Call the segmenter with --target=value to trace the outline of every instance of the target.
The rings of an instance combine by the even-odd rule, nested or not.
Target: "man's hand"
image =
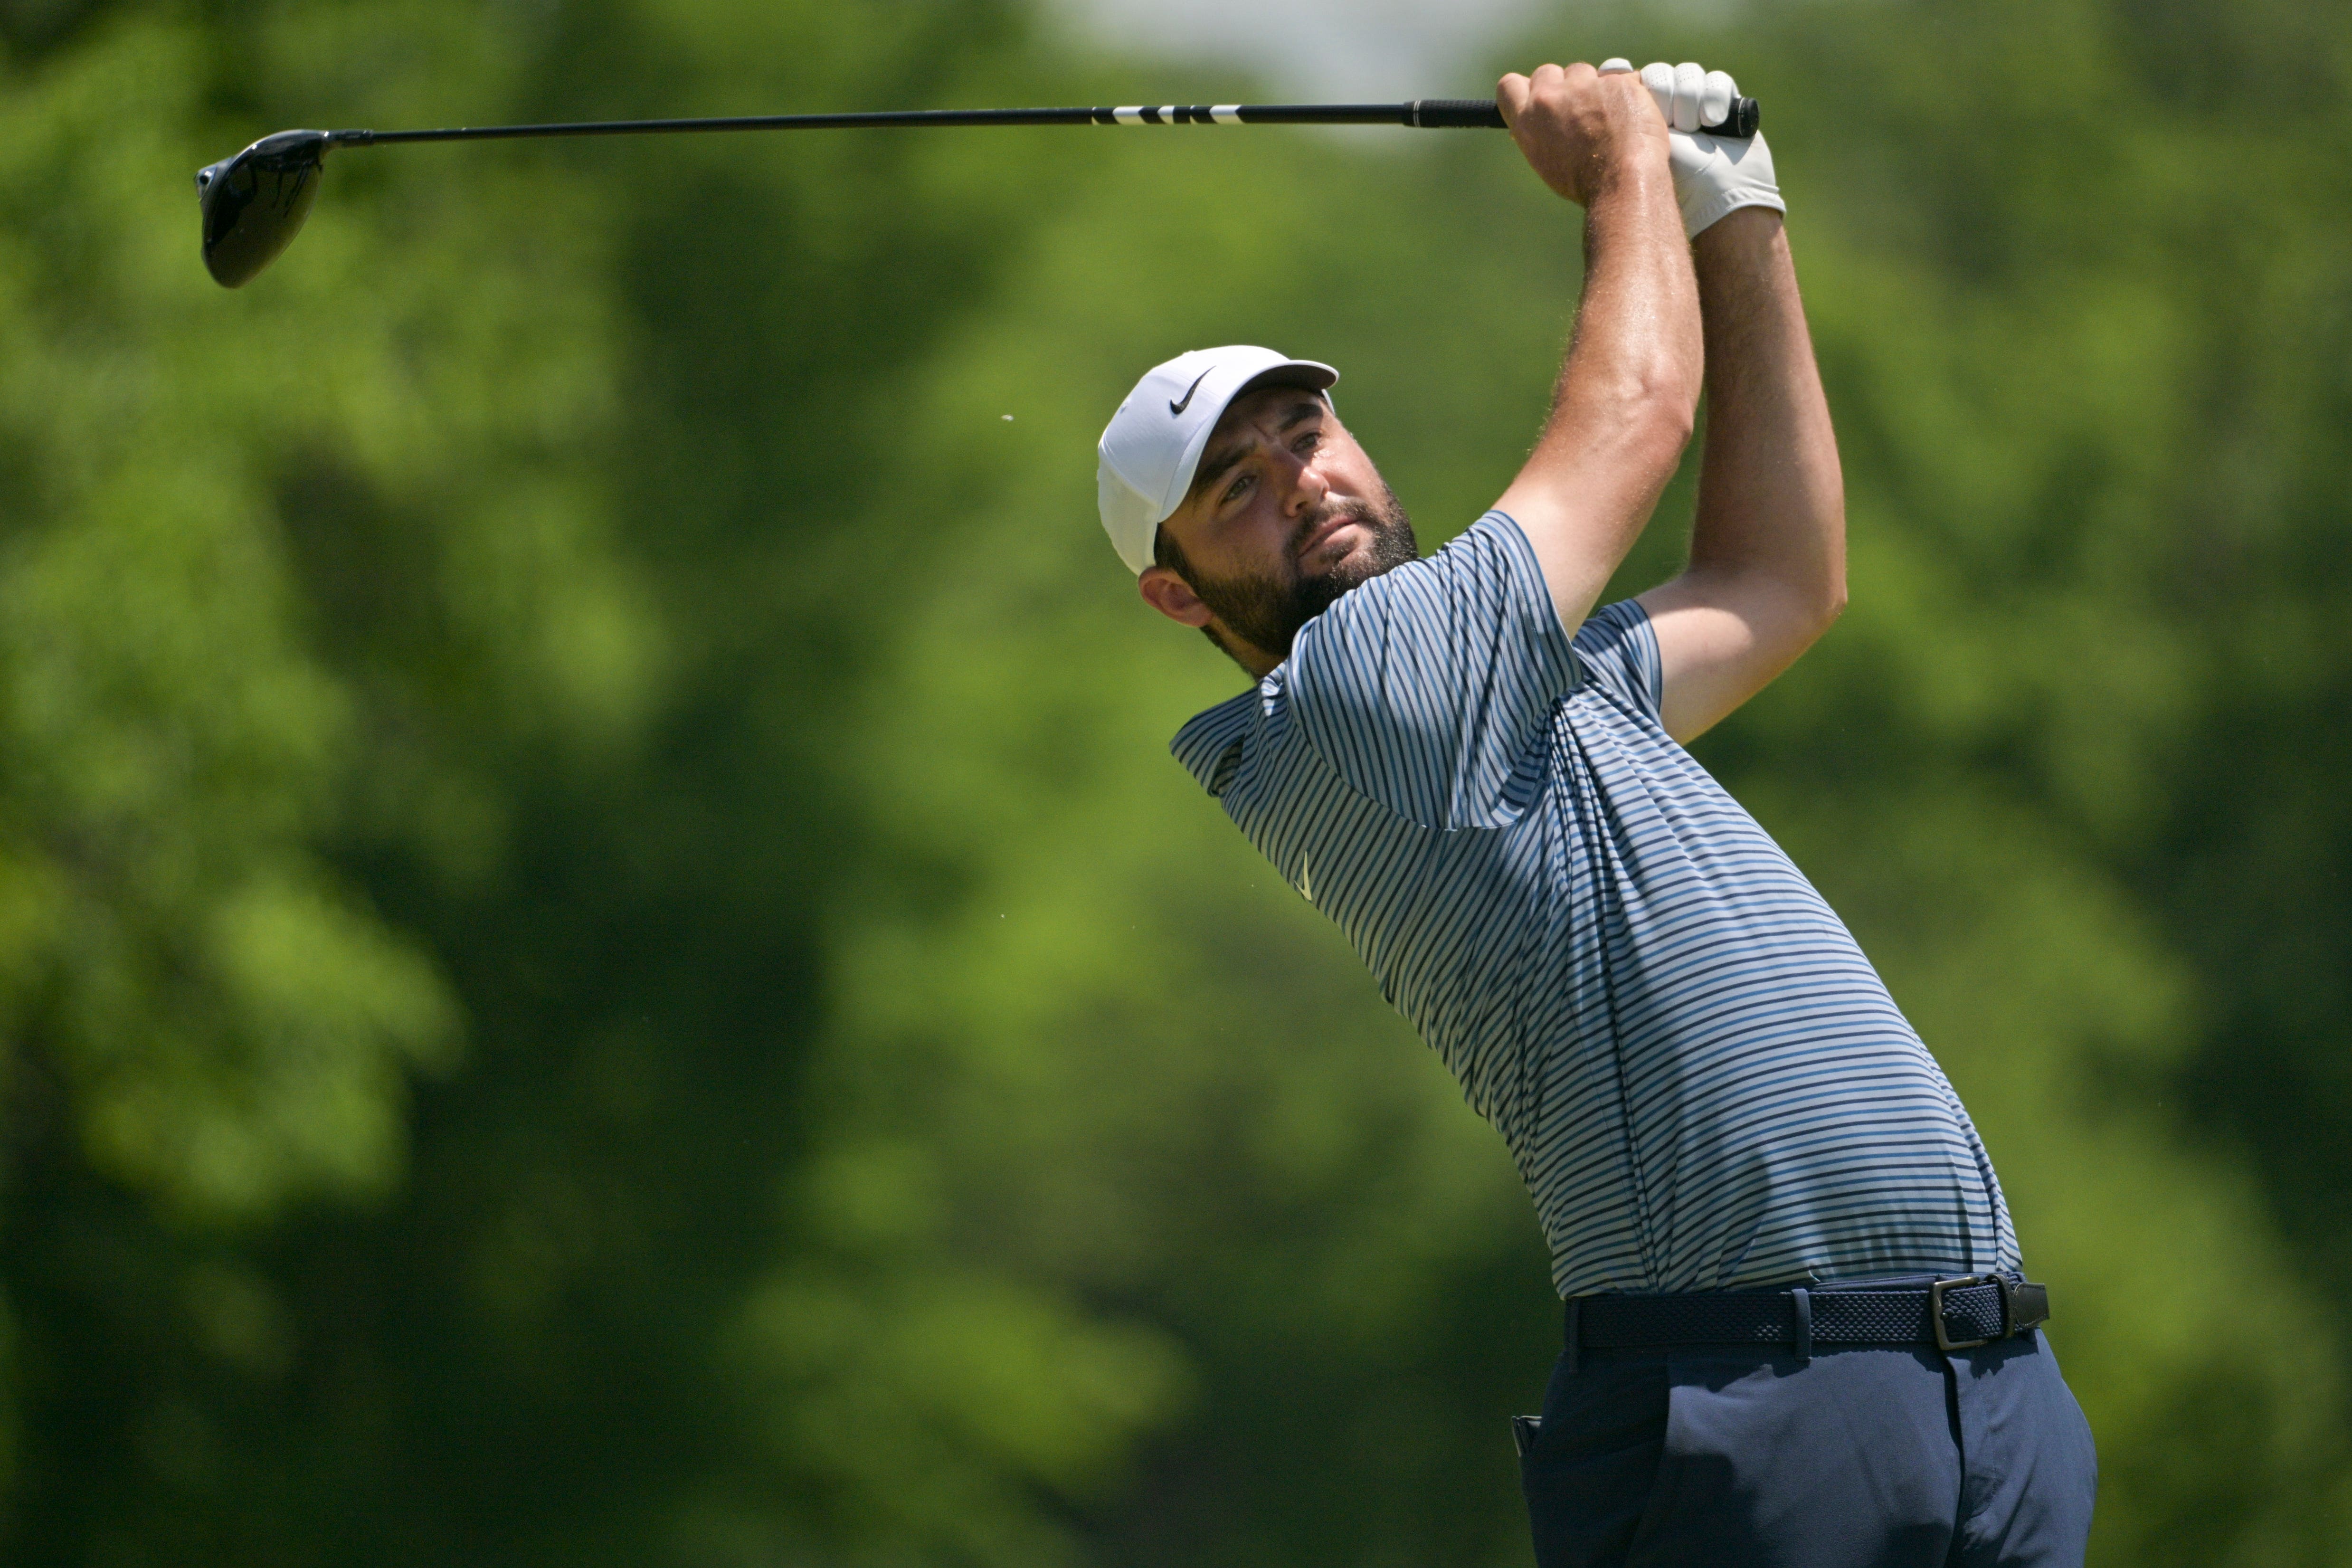
[[[1496,101],[1514,138],[1532,169],[1558,194],[1589,209],[1595,198],[1617,184],[1625,167],[1648,160],[1663,162],[1668,152],[1666,121],[1630,70],[1604,75],[1580,62],[1565,68],[1547,63],[1529,77],[1513,73],[1500,79]]]
[[[1738,95],[1736,82],[1727,72],[1706,70],[1697,64],[1654,62],[1643,68],[1640,77],[1669,125],[1673,176],[1686,236],[1693,238],[1728,214],[1744,206],[1757,205],[1785,213],[1786,206],[1778,187],[1770,152],[1760,132],[1749,139],[1718,138],[1703,133],[1699,127],[1723,122]]]

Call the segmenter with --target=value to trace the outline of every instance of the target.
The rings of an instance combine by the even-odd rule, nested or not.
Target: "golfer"
[[[1538,1560],[1545,1566],[2080,1564],[2096,1484],[2092,1436],[2041,1332],[2048,1294],[2027,1281],[1995,1172],[1958,1099],[1842,923],[1768,835],[1683,749],[1783,670],[1830,626],[1844,602],[1842,480],[1764,144],[1706,137],[1737,89],[1722,72],[1614,61],[1504,77],[1497,100],[1529,165],[1586,215],[1586,270],[1575,331],[1539,441],[1493,510],[1425,561],[1402,510],[1331,405],[1332,369],[1247,346],[1191,352],[1146,374],[1108,426],[1098,451],[1101,518],[1151,607],[1207,635],[1255,684],[1182,727],[1173,752],[1295,889],[1330,918],[1508,1142],[1549,1239],[1567,1331],[1539,1419],[1517,1423]],[[1709,407],[1688,569],[1660,587],[1596,611],[1595,600],[1650,516],[1692,433],[1703,380]]]

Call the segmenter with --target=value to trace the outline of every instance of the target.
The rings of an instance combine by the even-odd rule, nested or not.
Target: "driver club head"
[[[331,137],[326,132],[294,130],[266,136],[234,156],[202,170],[195,175],[202,216],[202,254],[206,269],[223,287],[237,288],[264,269],[291,241],[303,224],[314,200]]]

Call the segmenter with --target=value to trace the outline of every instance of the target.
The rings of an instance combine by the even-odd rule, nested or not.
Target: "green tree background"
[[[1202,341],[1262,341],[1342,365],[1341,405],[1434,543],[1478,514],[1531,438],[1575,292],[1576,224],[1497,137],[1037,132],[560,144],[341,154],[299,247],[241,293],[217,291],[197,266],[191,170],[275,127],[1226,95],[1244,76],[1095,57],[1000,0],[0,0],[0,1559],[25,1564],[1511,1564],[1528,1559],[1503,1417],[1537,1401],[1557,1331],[1539,1243],[1506,1154],[1347,954],[1164,755],[1166,736],[1235,678],[1140,607],[1092,521],[1091,439],[1140,367]],[[2054,1338],[2102,1441],[2101,1564],[2299,1564],[2352,1561],[2352,1420],[2337,1305],[2352,1281],[2352,576],[2342,538],[2352,486],[2352,18],[2284,0],[1800,0],[1727,12],[1579,7],[1504,58],[1608,51],[1726,62],[1765,100],[1849,472],[1854,606],[1819,650],[1700,749],[1843,910],[1976,1112],[2059,1311]],[[1671,571],[1689,492],[1676,489],[1624,582]]]

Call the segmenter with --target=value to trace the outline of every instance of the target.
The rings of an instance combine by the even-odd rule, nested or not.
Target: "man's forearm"
[[[1843,501],[1838,455],[1780,216],[1766,208],[1736,212],[1700,234],[1694,247],[1706,348],[1706,416],[1697,507],[1689,564],[1694,577],[1720,580],[1734,576],[1768,584],[1785,604],[1807,642],[1833,618],[1844,601]]]
[[[1817,640],[1844,604],[1843,502],[1838,458],[1780,216],[1768,209],[1737,210],[1700,234],[1695,247],[1706,345],[1706,427],[1688,570],[1640,596],[1657,636],[1663,669],[1662,721],[1670,735],[1688,742],[1745,702]]]
[[[1520,521],[1536,551],[1564,623],[1572,627],[1580,621],[1645,523],[1690,435],[1703,361],[1696,290],[1664,159],[1628,169],[1591,199],[1587,219],[1587,272],[1572,343],[1563,363],[1553,409],[1534,453],[1498,504]]]

